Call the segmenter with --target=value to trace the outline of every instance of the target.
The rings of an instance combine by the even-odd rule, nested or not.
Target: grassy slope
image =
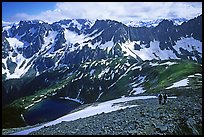
[[[201,65],[187,60],[185,61],[178,61],[178,64],[176,64],[169,66],[166,70],[165,67],[167,66],[158,66],[153,72],[158,74],[156,78],[154,77],[153,77],[148,81],[154,81],[152,80],[156,79],[156,86],[154,88],[150,88],[153,87],[151,83],[150,85],[151,82],[144,83],[146,84],[145,85],[148,93],[149,92],[159,92],[159,91],[164,89],[172,85],[172,83],[176,82],[185,78],[187,78],[187,76],[192,75],[196,73],[198,73],[202,74],[202,67]],[[148,88],[150,89],[152,90],[148,90]]]

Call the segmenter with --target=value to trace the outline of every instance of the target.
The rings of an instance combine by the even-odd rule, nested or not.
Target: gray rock
[[[133,129],[135,130],[132,130],[128,131],[128,134],[132,135],[136,135],[137,134],[137,130]]]
[[[186,123],[189,129],[190,128],[191,129],[193,134],[195,135],[199,135],[199,133],[196,128],[196,126],[195,128],[196,123],[193,118],[188,118],[188,121],[187,119]]]
[[[160,132],[163,133],[167,131],[168,129],[169,128],[165,125],[158,127],[160,128]]]
[[[161,132],[162,133],[166,132],[168,129],[169,128],[165,125],[153,123],[152,125],[156,128],[156,130]]]

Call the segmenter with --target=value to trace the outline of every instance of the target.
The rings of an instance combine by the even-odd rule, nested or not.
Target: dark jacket
[[[159,100],[162,100],[162,94],[159,94]]]

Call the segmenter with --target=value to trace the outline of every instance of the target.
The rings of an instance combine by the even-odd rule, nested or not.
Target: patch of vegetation
[[[6,73],[2,74],[2,81],[5,81],[6,79]]]
[[[151,73],[153,74],[149,75],[153,77],[149,77],[149,82],[145,83],[145,87],[147,88],[148,86],[150,90],[147,92],[157,92],[166,88],[167,87],[172,85],[172,83],[176,82],[185,78],[187,78],[187,76],[192,75],[196,73],[202,73],[202,67],[198,64],[191,61],[190,61],[184,60],[186,61],[178,61],[178,64],[176,64],[169,66],[168,67],[164,65],[162,66],[156,66],[154,70]],[[151,82],[154,81],[153,83]],[[155,88],[150,88],[153,87]],[[155,87],[154,85],[155,83]]]
[[[18,107],[9,106],[2,109],[2,128],[12,128],[17,127],[26,126],[26,124],[22,118],[21,115],[24,110],[23,109]]]

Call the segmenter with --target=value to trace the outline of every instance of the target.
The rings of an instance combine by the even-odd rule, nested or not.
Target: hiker
[[[163,105],[164,104],[168,103],[167,102],[167,94],[165,92],[163,97],[164,99]]]
[[[162,102],[163,95],[160,93],[158,96],[159,100],[159,104],[163,103]]]

